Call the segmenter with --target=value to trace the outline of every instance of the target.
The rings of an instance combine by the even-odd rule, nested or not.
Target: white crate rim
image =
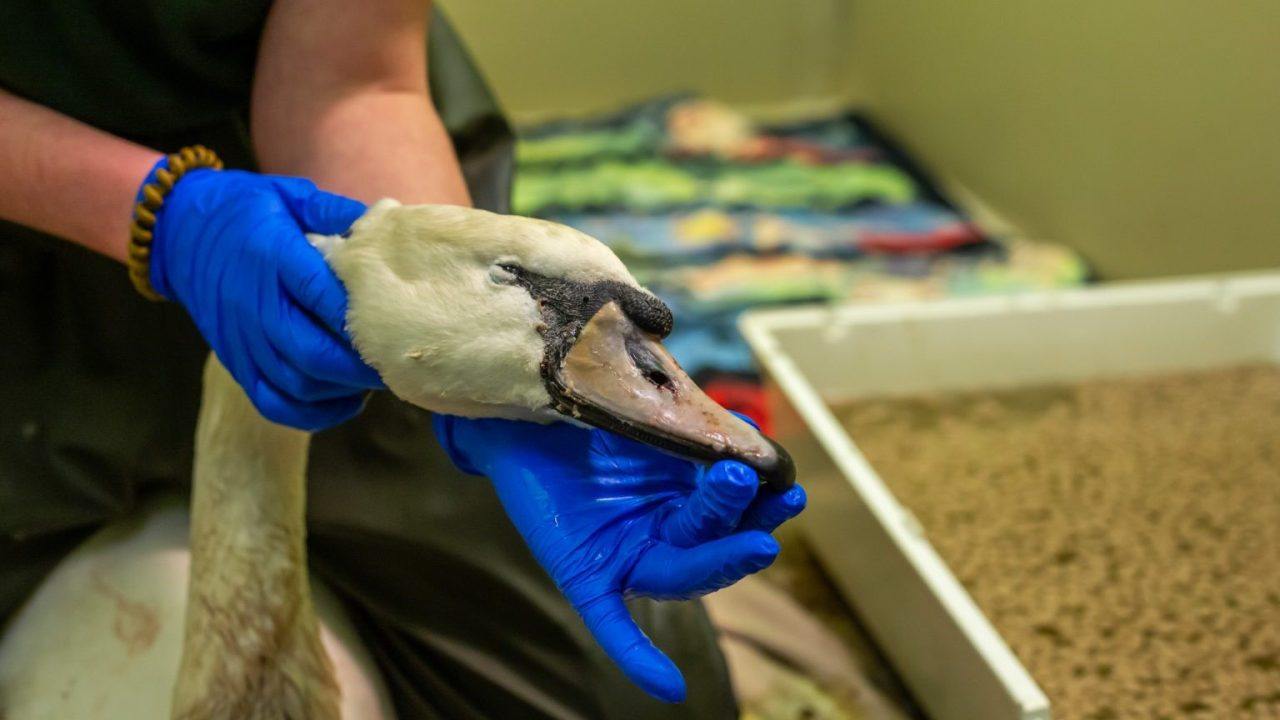
[[[1156,281],[1132,282],[1070,289],[935,300],[829,305],[809,305],[746,312],[739,321],[739,329],[768,374],[775,380],[900,551],[941,602],[949,616],[986,661],[1011,699],[1021,708],[1024,720],[1049,720],[1049,699],[926,538],[911,512],[901,505],[837,420],[822,397],[782,348],[773,333],[779,330],[825,326],[825,332],[838,335],[850,324],[904,323],[917,319],[934,320],[1005,313],[1036,313],[1061,309],[1206,301],[1226,310],[1249,296],[1280,294],[1280,272],[1259,272]]]

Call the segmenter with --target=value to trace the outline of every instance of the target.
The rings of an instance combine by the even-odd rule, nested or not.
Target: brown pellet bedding
[[[1107,380],[1007,392],[864,401],[836,407],[852,437],[897,496],[920,519],[932,543],[1052,700],[1055,719],[1188,718],[1280,718],[1280,367],[1266,366],[1136,379]]]

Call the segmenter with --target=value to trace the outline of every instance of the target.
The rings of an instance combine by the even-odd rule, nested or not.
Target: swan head
[[[773,486],[784,487],[794,481],[794,465],[781,447],[707,397],[660,344],[674,322],[667,306],[638,284],[614,253],[594,238],[566,226],[540,220],[443,205],[404,206],[385,199],[370,208],[344,236],[312,237],[349,292],[348,329],[358,351],[398,397],[428,410],[471,417],[499,417],[547,422],[561,419],[603,428],[695,460],[737,459],[754,468]]]

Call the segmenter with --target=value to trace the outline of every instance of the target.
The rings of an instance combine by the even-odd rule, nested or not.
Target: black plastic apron
[[[515,534],[486,481],[455,472],[432,437],[427,414],[380,392],[358,419],[314,437],[310,462],[309,544],[312,567],[343,599],[387,680],[400,718],[717,718],[735,714],[725,668],[706,617],[697,603],[632,603],[648,633],[686,670],[691,701],[675,708],[646,698],[612,667]],[[208,350],[180,306],[147,302],[134,293],[121,266],[66,242],[0,222],[0,522],[0,618],[8,617],[66,553],[107,522],[120,518],[153,494],[187,488],[202,365]],[[5,0],[0,5],[0,87],[105,130],[166,152],[197,141],[216,149],[232,167],[253,168],[246,118],[253,66],[268,1],[185,0],[108,3],[85,0]],[[458,152],[472,197],[481,208],[507,210],[513,136],[453,31],[437,12],[431,26],[429,67],[432,92]]]

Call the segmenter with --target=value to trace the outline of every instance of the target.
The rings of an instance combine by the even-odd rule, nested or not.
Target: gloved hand
[[[345,289],[317,250],[308,243],[304,233],[342,234],[366,209],[360,202],[318,190],[309,180],[235,171],[195,170],[178,181],[157,214],[150,265],[150,281],[158,293],[183,305],[218,357],[265,418],[309,431],[336,425],[360,412],[366,390],[383,386],[378,375],[359,358],[344,330],[347,302]]]
[[[674,703],[685,698],[684,678],[673,662],[653,645],[634,622],[622,598],[638,595],[662,599],[689,599],[723,588],[771,564],[780,548],[768,533],[804,508],[806,494],[798,485],[779,495],[759,488],[756,472],[737,462],[721,462],[706,468],[602,430],[588,430],[561,423],[546,426],[507,420],[474,420],[436,414],[434,421],[437,437],[460,470],[490,477],[506,510],[538,560],[583,619],[601,646],[631,680],[659,699]]]

